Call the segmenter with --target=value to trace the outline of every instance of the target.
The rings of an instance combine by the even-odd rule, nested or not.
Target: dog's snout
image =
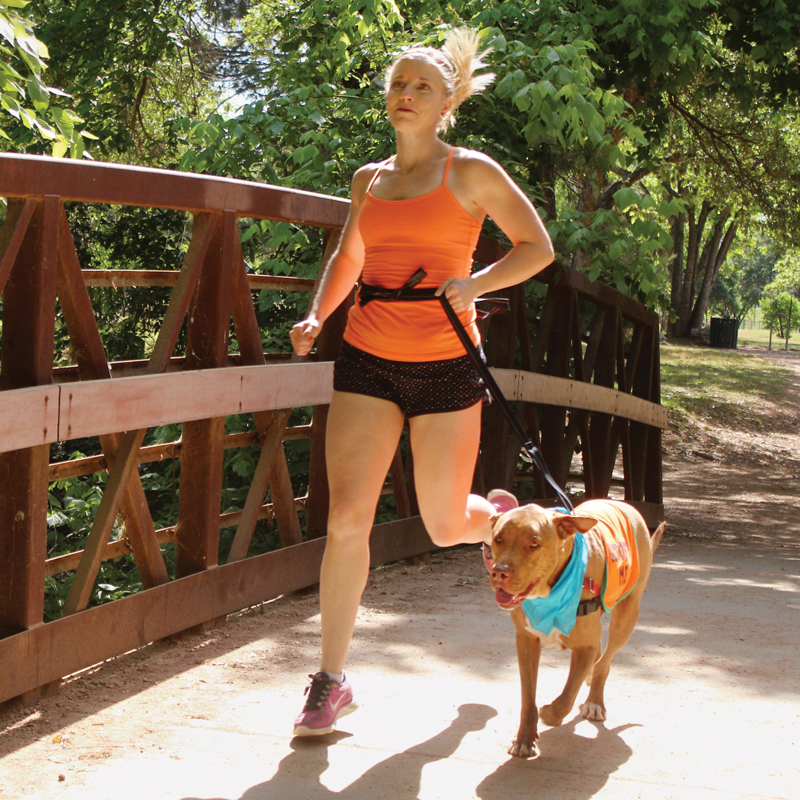
[[[506,580],[510,575],[512,571],[509,565],[502,563],[495,563],[491,572],[492,578],[496,580]]]

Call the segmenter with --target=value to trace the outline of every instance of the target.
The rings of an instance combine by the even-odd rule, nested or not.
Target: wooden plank
[[[215,237],[220,220],[219,215],[199,214],[195,219],[191,242],[182,267],[179,279],[172,294],[158,337],[146,369],[148,373],[164,372],[174,349],[195,289],[200,278],[203,263],[209,248]]]
[[[284,448],[282,446],[278,449],[269,483],[273,504],[274,515],[277,522],[282,545],[285,547],[301,543],[303,539],[302,530],[297,512],[298,507],[295,498],[289,470]]]
[[[662,429],[668,426],[667,412],[664,407],[631,395],[627,395],[610,388],[547,375],[517,371],[492,371],[494,376],[498,379],[498,373],[517,373],[518,392],[511,394],[504,392],[509,400],[519,400],[557,406],[595,411],[623,417]],[[502,377],[508,386],[513,387],[514,383],[510,374]]]
[[[285,439],[285,431],[291,409],[268,412],[257,412],[254,416],[262,451],[257,469],[243,511],[242,518],[227,560],[237,560],[244,557],[250,544],[257,519],[257,514],[267,488],[271,483],[276,516],[281,540],[284,546],[302,541],[301,528],[295,504],[281,439]],[[249,364],[265,364],[260,331],[240,243],[237,239],[237,247],[234,259],[234,274],[232,292],[232,312],[237,339],[243,362]]]
[[[44,566],[46,555],[47,488],[45,463],[49,454],[49,444],[3,453],[0,457],[0,574],[0,637],[39,625],[43,622],[44,600]],[[0,659],[0,674],[8,668]]]
[[[60,198],[47,196],[38,204],[27,228],[6,284],[3,300],[3,325],[0,352],[0,389],[8,389],[47,384],[52,382],[56,290],[57,257],[58,251]]]
[[[78,477],[108,470],[108,464],[104,455],[57,462],[49,464],[49,482],[71,477]],[[160,462],[166,459],[180,459],[181,451],[181,443],[180,441],[142,447],[137,458],[137,464]],[[227,434],[223,441],[223,449],[231,449],[259,445],[259,435],[257,430],[235,434]],[[288,427],[284,434],[284,441],[309,439],[311,425]]]
[[[89,269],[81,271],[87,287],[98,288],[145,287],[162,287],[171,288],[176,285],[180,274],[179,270],[136,270]],[[248,273],[245,280],[250,291],[271,290],[276,291],[312,291],[315,280],[282,276],[277,276]]]
[[[72,384],[64,388],[60,401],[60,427],[58,440],[64,440],[191,420],[250,412],[328,403],[332,392],[332,363],[279,364],[118,378],[108,382],[100,381]]]
[[[625,319],[639,323],[658,329],[659,321],[658,315],[650,311],[637,301],[598,281],[592,282],[585,274],[575,270],[562,267],[556,263],[535,275],[535,280],[549,284],[551,288],[558,286],[576,291],[583,298],[608,307],[618,309]]]
[[[60,215],[59,259],[57,289],[62,311],[72,344],[77,354],[78,370],[82,379],[95,380],[110,379],[111,373],[86,286],[83,282],[79,261],[65,212],[62,207]],[[166,582],[169,578],[157,538],[143,487],[137,471],[133,470],[121,502],[121,511],[126,522],[126,531],[143,584],[147,588]],[[120,443],[119,437],[113,433],[99,436],[105,462],[112,463]]]
[[[277,462],[277,457],[282,447],[283,433],[292,409],[276,412],[261,444],[261,453],[252,478],[243,510],[242,517],[233,540],[227,560],[228,564],[245,558],[254,532],[258,513]]]
[[[217,565],[219,545],[219,520],[221,504],[221,490],[224,424],[224,416],[184,423],[182,431],[182,461],[180,481],[178,523],[176,530],[176,577],[184,577]]]
[[[59,400],[60,388],[56,386],[41,386],[0,392],[0,452],[6,452],[50,443],[58,441],[59,425]]]
[[[0,379],[3,390],[50,384],[52,376],[58,235],[59,197],[48,197],[37,203],[9,271],[3,298],[2,343],[0,347]],[[0,454],[0,628],[0,636],[39,625],[43,622],[44,597],[44,563],[46,556],[47,470],[49,444],[37,445]],[[30,426],[34,439],[48,438],[42,427],[42,416],[51,418],[50,400],[44,409],[44,397],[55,398],[50,394],[39,396],[41,404],[36,407],[35,427]],[[15,400],[26,395],[15,394]]]
[[[37,201],[33,198],[29,198],[23,201],[13,201],[9,202],[0,236],[0,296],[2,296],[5,286],[26,234],[30,222],[37,207]]]
[[[176,529],[176,577],[182,577],[216,566],[218,562],[219,540],[218,520],[220,515],[223,465],[224,416],[215,413],[207,418],[184,423],[182,431],[182,459],[180,479],[178,522]],[[216,222],[212,239],[203,256],[198,252],[199,268],[196,289],[192,298],[187,333],[187,366],[192,369],[212,370],[224,367],[227,362],[231,312],[231,287],[238,234],[235,216],[226,210]],[[202,224],[205,214],[196,221]],[[196,268],[187,264],[189,270]]]
[[[322,404],[314,404],[312,415],[312,432],[310,444],[310,456],[307,511],[306,520],[306,535],[309,539],[326,536],[327,524],[329,505],[329,492],[325,451],[325,441],[330,397]],[[346,324],[348,310],[354,299],[355,292],[351,292],[349,296],[331,315],[325,322],[316,343],[316,353],[314,357],[317,361],[335,361],[339,353]],[[316,292],[323,277],[328,263],[335,253],[341,238],[341,232],[331,232],[326,234],[323,256],[315,288]],[[312,292],[311,303],[315,296]]]
[[[124,492],[136,463],[136,456],[145,434],[144,430],[128,431],[121,439],[107,483],[91,529],[84,548],[84,555],[79,565],[63,610],[65,616],[85,609],[88,604],[94,584],[103,556],[103,551],[109,539],[117,516]]]
[[[322,228],[340,228],[344,226],[349,208],[349,200],[247,181],[158,169],[106,163],[4,153],[0,157],[0,197],[39,197],[52,193],[56,186],[64,201],[72,201],[179,209],[206,212],[233,210],[239,216],[299,223]]]
[[[318,539],[192,575],[0,640],[0,702],[9,699],[110,658],[199,624],[317,583],[325,541]],[[374,526],[371,538],[372,564],[385,563],[429,551],[432,547],[419,518]]]
[[[392,490],[395,500],[396,510],[397,516],[401,519],[410,518],[412,514],[408,489],[404,467],[399,445],[392,460],[389,473],[391,481]]]
[[[482,477],[487,487],[509,489],[519,450],[518,443],[512,441],[512,433],[508,422],[496,403],[482,407],[480,455]],[[510,313],[498,314],[491,317],[485,344],[486,361],[490,366],[507,369],[513,367],[516,342],[517,307],[519,303],[519,295],[514,286],[498,293],[510,301]]]

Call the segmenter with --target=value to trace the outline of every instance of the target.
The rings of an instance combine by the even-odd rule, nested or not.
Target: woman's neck
[[[420,165],[428,163],[445,155],[450,148],[436,135],[417,136],[403,132],[398,132],[397,137],[396,155],[394,162],[395,168],[402,173],[411,173]]]

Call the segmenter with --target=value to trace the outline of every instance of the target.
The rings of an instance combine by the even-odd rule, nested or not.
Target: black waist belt
[[[570,500],[551,475],[541,452],[530,440],[490,372],[479,351],[472,342],[463,325],[444,294],[436,297],[434,288],[418,289],[414,287],[428,274],[420,268],[403,286],[397,289],[391,289],[363,284],[359,287],[359,303],[362,307],[373,300],[393,302],[398,301],[408,301],[439,300],[455,332],[485,383],[490,393],[522,444],[524,452],[523,457],[538,468],[566,508],[572,513],[573,506]],[[484,318],[502,310],[508,310],[509,302],[504,298],[483,298],[475,302],[488,306],[487,310],[478,310],[479,317]]]

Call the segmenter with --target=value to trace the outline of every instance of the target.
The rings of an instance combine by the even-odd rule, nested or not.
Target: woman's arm
[[[364,245],[358,229],[358,220],[360,205],[372,175],[376,166],[371,164],[361,168],[354,175],[351,186],[351,205],[339,244],[323,269],[323,274],[314,296],[306,318],[294,325],[290,332],[290,339],[296,354],[303,356],[308,354],[325,321],[342,302],[352,290],[362,271],[364,260]]]
[[[534,206],[500,166],[486,155],[467,150],[462,157],[454,160],[454,174],[449,186],[466,210],[475,216],[488,215],[514,244],[512,250],[500,260],[464,280],[453,278],[446,280],[439,289],[439,294],[444,293],[456,312],[466,311],[476,298],[484,294],[523,282],[552,263],[554,256],[552,242]]]

